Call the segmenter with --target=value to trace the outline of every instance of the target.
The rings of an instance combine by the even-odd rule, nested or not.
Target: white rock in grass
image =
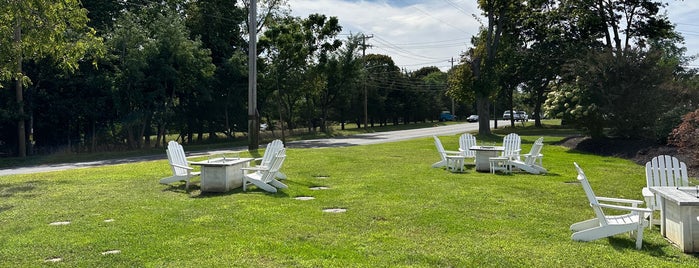
[[[327,209],[324,209],[323,212],[332,213],[343,213],[347,211],[347,209],[343,208],[331,208]]]
[[[65,225],[67,225],[71,223],[68,221],[60,221],[58,222],[53,222],[48,225],[54,226]]]
[[[104,222],[109,223],[110,222],[114,222],[114,219],[107,219],[105,220],[104,221]]]
[[[315,187],[311,187],[308,189],[313,190],[326,190],[331,188],[324,186],[317,186]]]
[[[49,258],[44,260],[44,262],[58,262],[62,261],[62,258],[58,257],[52,257],[54,258]]]
[[[118,254],[122,252],[119,250],[111,250],[107,251],[100,253],[103,255]]]
[[[300,196],[293,199],[298,200],[304,201],[316,199],[314,197],[308,196]]]

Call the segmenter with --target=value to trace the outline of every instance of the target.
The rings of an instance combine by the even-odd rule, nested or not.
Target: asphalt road
[[[354,146],[399,141],[427,137],[434,135],[442,136],[447,135],[454,135],[466,132],[474,132],[478,130],[478,123],[462,123],[436,127],[384,132],[369,133],[337,138],[304,140],[298,141],[288,142],[285,147],[292,148],[316,148],[337,147]],[[166,159],[166,154],[161,155],[136,157],[122,159],[108,160],[74,163],[68,163],[23,167],[4,169],[0,170],[0,176],[19,174],[28,174],[44,172],[93,167],[97,166],[123,164],[146,161],[150,161]],[[240,147],[227,150],[192,152],[187,152],[187,156],[195,156],[212,155],[247,150],[247,148]],[[498,126],[503,126],[510,123],[508,121],[498,121]],[[491,122],[491,129],[493,126],[493,122]]]

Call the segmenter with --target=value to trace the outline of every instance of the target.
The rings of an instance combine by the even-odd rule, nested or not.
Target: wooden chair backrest
[[[286,149],[282,148],[272,157],[272,159],[269,164],[269,169],[267,169],[263,171],[262,172],[261,180],[266,183],[267,183],[275,179],[277,173],[279,172],[286,157],[285,150]]]
[[[278,139],[276,139],[269,143],[268,143],[264,154],[262,159],[260,163],[260,165],[264,166],[268,166],[273,158],[278,152],[279,150],[284,148],[283,142]]]
[[[502,155],[505,156],[519,155],[519,151],[521,148],[521,139],[519,135],[515,133],[510,133],[503,138],[503,144],[504,150]]]
[[[688,186],[688,177],[686,164],[680,161],[676,158],[668,155],[661,155],[653,158],[648,162],[646,164],[646,178],[648,187],[657,186]]]
[[[446,153],[440,139],[436,136],[433,136],[435,145],[440,156],[442,160],[446,161]]]
[[[576,162],[574,164],[578,174],[577,179],[581,184],[586,194],[588,200],[602,226],[606,226],[608,224],[604,213],[600,206],[596,196],[593,191],[583,171]]]
[[[682,187],[689,185],[686,163],[680,161],[676,158],[668,155],[661,155],[653,158],[648,162],[646,164],[646,175],[647,187],[660,186]],[[661,208],[660,198],[655,198],[655,208]]]
[[[166,151],[170,165],[174,175],[187,175],[187,170],[183,168],[175,166],[176,165],[185,166],[189,166],[182,146],[178,142],[174,141],[170,141],[168,144],[168,147]]]
[[[526,165],[532,165],[536,164],[537,159],[540,154],[543,147],[543,137],[542,137],[538,139],[537,139],[532,146],[530,151],[528,155],[524,161]]]
[[[475,157],[475,151],[470,150],[471,146],[476,146],[476,138],[472,135],[468,133],[463,133],[460,137],[459,141],[460,149],[466,157]]]

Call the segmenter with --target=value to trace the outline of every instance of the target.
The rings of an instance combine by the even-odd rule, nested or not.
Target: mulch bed
[[[600,139],[594,139],[584,136],[572,136],[562,140],[558,145],[584,152],[591,153],[597,155],[618,157],[632,160],[640,165],[644,165],[654,157],[660,155],[670,155],[676,157],[687,164],[689,176],[694,177],[699,176],[699,164],[691,162],[691,158],[686,155],[679,153],[675,146],[659,145],[655,142],[651,140],[635,140],[608,138]]]

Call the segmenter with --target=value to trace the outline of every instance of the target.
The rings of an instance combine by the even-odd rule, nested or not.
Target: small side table
[[[448,170],[452,172],[464,172],[464,159],[467,157],[460,155],[448,155],[447,157],[446,155],[447,163],[447,170]]]
[[[489,160],[489,166],[490,172],[494,174],[497,171],[502,171],[506,173],[510,173],[510,167],[508,163],[509,159],[510,158],[504,157],[490,157]]]

